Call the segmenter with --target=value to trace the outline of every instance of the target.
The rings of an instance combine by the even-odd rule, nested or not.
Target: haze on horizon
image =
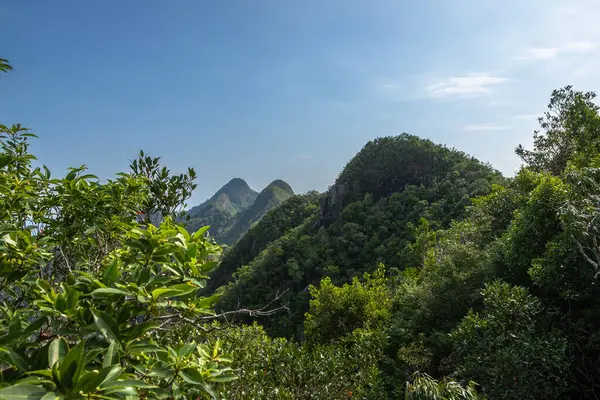
[[[25,125],[40,136],[32,151],[57,175],[67,167],[86,163],[92,173],[104,178],[125,169],[140,149],[159,157],[176,173],[191,165],[198,173],[198,187],[189,205],[199,204],[235,176],[242,178],[257,191],[278,177],[287,181],[297,193],[327,189],[345,164],[369,139],[407,132],[465,151],[511,176],[520,164],[512,150],[520,143],[530,145],[532,133],[552,90],[572,83],[579,90],[599,89],[600,40],[600,3],[589,0],[559,1],[433,0],[418,2],[382,0],[368,4],[357,0],[282,2],[263,0],[251,2],[145,2],[138,0],[123,2],[48,0],[32,2],[1,2],[0,23],[3,28],[2,57],[8,59],[16,70],[1,78],[0,119]]]

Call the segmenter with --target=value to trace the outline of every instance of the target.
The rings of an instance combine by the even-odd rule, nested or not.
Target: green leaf
[[[203,308],[212,308],[216,303],[221,295],[217,294],[212,296],[201,299],[198,303],[198,307]]]
[[[57,400],[62,399],[62,396],[59,395],[54,392],[49,392],[40,399],[42,400]]]
[[[238,378],[235,374],[231,373],[224,373],[224,374],[214,377],[211,379],[214,383],[215,382],[221,383],[228,382],[238,379]]]
[[[206,226],[199,228],[192,236],[192,238],[195,240],[200,238],[204,236],[204,235],[210,228],[210,226]]]
[[[177,290],[181,292],[179,295],[182,296],[192,293],[198,290],[198,287],[195,286],[190,283],[181,283],[183,284],[172,285],[167,288]]]
[[[63,293],[60,293],[56,296],[55,301],[55,309],[60,312],[64,312],[67,304],[66,298]]]
[[[116,322],[111,316],[104,312],[99,310],[92,310],[92,314],[95,322],[98,327],[102,333],[108,341],[119,340],[120,336],[118,326]]]
[[[51,370],[37,370],[35,371],[30,371],[25,373],[28,375],[35,375],[47,377],[52,379],[53,376]]]
[[[74,289],[70,289],[68,294],[67,297],[66,303],[67,309],[68,310],[74,311],[77,305],[77,303],[81,294],[80,292]]]
[[[206,273],[211,271],[215,269],[218,265],[219,264],[215,261],[209,261],[197,267],[201,272]]]
[[[9,244],[15,247],[19,246],[18,245],[16,241],[14,240],[7,234],[8,235],[3,236],[1,239],[4,243]]]
[[[84,364],[87,365],[93,361],[100,355],[105,352],[105,350],[101,348],[94,348],[96,349],[91,349],[86,352],[85,355],[85,359]]]
[[[181,291],[179,290],[167,288],[159,288],[152,291],[152,296],[155,301],[161,298],[165,298],[174,297],[181,295]]]
[[[169,378],[173,375],[173,371],[172,371],[164,366],[163,363],[158,363],[154,365],[153,365],[149,372],[148,371],[147,376],[152,377],[165,378]]]
[[[22,378],[15,382],[15,384],[19,385],[28,384],[32,384],[37,385],[46,383],[49,384],[53,384],[53,381],[50,379],[44,379],[39,376],[28,376],[23,378]]]
[[[6,354],[9,358],[11,363],[16,366],[20,369],[24,371],[28,371],[29,367],[28,363],[17,353],[10,349],[4,347],[0,347],[0,353],[2,353]]]
[[[85,230],[84,235],[89,236],[96,232],[99,226],[95,225]]]
[[[72,181],[76,176],[79,171],[76,169],[72,169],[65,177],[64,179],[67,181]]]
[[[112,366],[104,368],[100,371],[100,375],[104,378],[98,386],[101,388],[108,386],[112,382],[118,379],[118,378],[122,373],[122,367],[118,364]]]
[[[44,169],[44,175],[46,179],[50,179],[51,175],[51,173],[47,166],[45,165],[44,164],[42,168]]]
[[[159,327],[161,325],[156,321],[150,320],[134,326],[130,328],[125,331],[127,336],[130,340],[134,340],[142,336],[147,332],[154,329]]]
[[[13,159],[10,155],[6,154],[0,154],[0,168],[2,168],[9,164],[12,160]]]
[[[114,288],[98,288],[91,292],[92,295],[97,296],[102,296],[119,295],[123,295],[125,296],[130,295],[132,294],[128,292],[120,289]]]
[[[149,384],[146,382],[139,380],[129,379],[125,379],[123,380],[119,380],[114,382],[106,387],[107,388],[120,386],[121,387],[128,387],[143,388],[147,389],[152,388],[157,388],[157,386],[155,385]]]
[[[82,374],[76,386],[73,390],[73,392],[81,392],[86,393],[95,392],[98,386],[104,377],[100,372],[96,371],[87,371]]]
[[[178,356],[182,358],[187,356],[192,353],[192,351],[196,348],[196,344],[192,342],[193,343],[189,343],[185,344],[178,348]]]
[[[137,344],[131,345],[126,349],[130,353],[140,353],[161,352],[166,352],[166,350],[159,346],[151,344],[141,343],[143,344]]]
[[[206,383],[205,382],[201,374],[197,369],[191,368],[186,368],[179,372],[180,377],[186,382],[193,385],[203,385]]]
[[[0,389],[0,400],[40,400],[46,395],[46,391],[43,387],[34,385],[22,384],[24,385],[15,385],[7,387]]]
[[[121,399],[119,398],[125,398],[129,399],[133,397],[138,397],[138,393],[136,389],[132,387],[128,386],[128,387],[117,386],[116,388],[107,389],[105,392],[106,395],[110,395],[113,394],[119,396],[115,398]],[[114,398],[112,396],[108,398]]]
[[[77,382],[84,365],[84,348],[85,342],[81,341],[68,352],[58,363],[60,370],[60,381],[62,386],[67,389],[72,389]]]
[[[228,363],[232,363],[234,359],[233,358],[231,355],[221,354],[216,360],[221,362]]]
[[[51,368],[54,366],[54,363],[63,358],[67,354],[68,350],[68,345],[66,341],[62,338],[55,338],[50,344],[48,348],[48,367]]]
[[[212,399],[218,399],[218,394],[217,392],[212,385],[206,384],[204,384],[203,387],[204,390],[210,395]]]
[[[54,290],[53,290],[51,285],[46,281],[42,279],[37,279],[36,282],[37,286],[45,293],[48,294],[51,299],[55,298],[54,297],[53,292],[54,294]]]
[[[118,364],[119,362],[119,353],[118,342],[114,341],[113,340],[110,344],[104,357],[102,366],[105,368],[110,366],[114,364]]]
[[[48,319],[44,317],[40,317],[29,324],[23,332],[26,336],[33,333],[37,331],[43,327],[47,320]]]
[[[54,364],[52,368],[52,374],[53,380],[55,384],[58,388],[62,390],[63,386],[62,386],[59,368],[60,366],[60,360]]]
[[[117,280],[119,272],[119,265],[118,260],[115,259],[108,265],[104,273],[103,282],[106,286],[110,285]]]

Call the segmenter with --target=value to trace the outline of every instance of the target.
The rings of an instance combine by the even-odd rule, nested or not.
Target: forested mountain
[[[377,359],[377,378],[367,378],[369,367],[353,365],[358,376],[345,372],[354,379],[365,378],[369,389],[360,398],[451,398],[530,399],[597,398],[600,387],[600,290],[598,283],[600,264],[600,116],[594,93],[577,92],[568,86],[553,92],[548,111],[540,119],[541,130],[535,133],[533,149],[516,148],[525,165],[514,178],[504,178],[493,169],[461,153],[407,134],[370,141],[346,166],[328,192],[321,197],[319,209],[299,225],[269,243],[258,255],[254,252],[235,260],[224,258],[227,272],[236,264],[242,266],[222,292],[217,308],[257,307],[274,299],[281,300],[287,311],[258,320],[269,335],[293,338],[311,349],[327,346],[350,348]],[[424,372],[442,381],[418,374],[413,386],[397,386],[415,374]],[[477,382],[478,395],[468,381]]]
[[[29,146],[36,136],[22,125],[0,126],[0,399],[281,399],[366,400],[597,399],[600,388],[600,108],[594,103],[595,93],[575,91],[570,86],[554,91],[530,149],[516,148],[524,163],[515,177],[505,178],[491,167],[463,153],[406,133],[369,141],[346,166],[326,193],[294,194],[285,182],[275,181],[259,194],[236,178],[193,212],[197,219],[226,218],[221,235],[242,236],[224,253],[204,226],[190,233],[178,219],[195,185],[196,171],[175,174],[141,150],[129,171],[101,181],[84,167],[70,168],[64,177],[54,177],[46,166],[36,167]],[[12,70],[6,59],[0,59],[0,73]]]
[[[264,323],[269,334],[302,338],[304,313],[308,310],[308,285],[317,284],[325,276],[331,277],[334,282],[341,283],[375,269],[378,264],[409,267],[419,262],[417,251],[412,244],[419,227],[420,219],[427,218],[430,229],[447,228],[452,221],[463,216],[471,198],[489,193],[493,184],[505,181],[497,171],[462,153],[404,133],[396,137],[381,138],[368,143],[346,166],[332,187],[321,199],[319,210],[308,218],[300,225],[274,241],[252,261],[244,260],[249,266],[238,270],[236,280],[226,289],[217,306],[227,309],[241,303],[251,308],[267,302],[279,292],[286,290],[285,300],[290,303],[290,311],[271,317]]]
[[[229,244],[235,243],[249,228],[252,224],[257,221],[268,211],[294,194],[292,189],[285,181],[277,180],[268,185],[262,192],[258,193],[249,187],[243,179],[234,178],[221,188],[209,199],[203,203],[190,209],[186,223],[186,228],[192,233],[204,226],[210,226],[209,232],[218,243]]]
[[[295,195],[285,201],[279,206],[270,211],[244,234],[238,242],[226,251],[218,266],[207,283],[207,290],[211,291],[221,286],[229,281],[236,270],[241,266],[250,262],[272,242],[282,236],[290,230],[301,224],[318,210],[320,195],[316,191],[303,195]]]

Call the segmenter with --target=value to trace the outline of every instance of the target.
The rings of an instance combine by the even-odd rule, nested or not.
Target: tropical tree
[[[539,120],[540,126],[543,132],[537,130],[534,134],[534,150],[527,150],[521,145],[517,146],[516,153],[531,169],[539,172],[546,171],[556,175],[562,174],[570,160],[583,165],[600,150],[600,117],[598,113],[600,109],[593,101],[597,94],[593,92],[584,92],[573,90],[572,86],[565,86],[563,89],[553,90],[547,112]]]

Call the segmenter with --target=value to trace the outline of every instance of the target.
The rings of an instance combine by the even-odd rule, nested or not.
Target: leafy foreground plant
[[[470,381],[467,386],[463,386],[456,382],[449,380],[438,381],[426,374],[416,373],[412,383],[406,382],[405,400],[483,400],[484,398],[479,396],[475,388],[476,384]]]
[[[33,135],[19,125],[0,128],[0,399],[189,399],[217,397],[216,384],[236,379],[230,367],[231,358],[221,352],[219,340],[212,347],[194,342],[165,343],[161,334],[175,326],[187,325],[201,328],[204,321],[214,318],[212,307],[217,297],[199,298],[196,292],[205,285],[206,274],[217,264],[212,260],[221,249],[205,237],[206,227],[191,235],[168,216],[159,226],[137,224],[140,205],[146,205],[149,194],[147,178],[132,174],[120,174],[117,179],[101,184],[93,175],[83,175],[84,168],[72,169],[64,179],[52,179],[47,168],[32,168],[34,156],[28,153],[28,141]]]

